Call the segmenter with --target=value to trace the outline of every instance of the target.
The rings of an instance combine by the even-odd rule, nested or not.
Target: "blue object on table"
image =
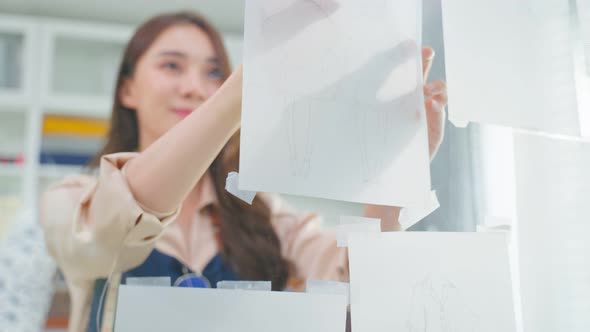
[[[177,279],[174,284],[175,287],[198,288],[211,288],[211,284],[205,276],[196,274],[195,273],[191,273],[182,276]]]

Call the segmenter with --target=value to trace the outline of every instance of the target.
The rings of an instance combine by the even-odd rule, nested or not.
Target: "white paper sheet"
[[[322,280],[308,279],[306,282],[306,292],[309,293],[337,294],[341,294],[347,296],[347,304],[350,304],[349,300],[350,288],[349,283],[333,281],[326,280]]]
[[[484,225],[477,225],[477,232],[504,232],[507,234],[508,246],[508,251],[511,270],[511,274],[513,289],[513,297],[516,321],[516,327],[518,332],[523,332],[522,313],[522,300],[520,288],[521,283],[520,281],[519,258],[517,241],[518,237],[518,228],[514,221],[516,218],[516,211],[514,211],[514,218],[487,216],[486,215]]]
[[[200,331],[215,332],[240,331],[249,332],[274,332],[278,331],[293,332],[343,332],[345,328],[347,296],[342,294],[316,294],[285,292],[248,291],[238,290],[185,288],[175,288],[128,286],[120,286],[115,327],[116,332]]]
[[[574,40],[573,51],[577,97],[581,135],[584,137],[590,137],[590,0],[577,0],[576,12],[572,9],[571,15]]]
[[[234,196],[251,205],[252,205],[254,199],[258,192],[252,191],[239,190],[239,173],[235,172],[229,172],[226,181],[225,189]]]
[[[406,230],[411,227],[437,210],[440,206],[436,192],[437,191],[432,190],[430,196],[427,206],[424,208],[415,208],[407,207],[401,209],[399,214],[398,221],[401,226],[402,230]]]
[[[580,24],[580,28],[582,39],[584,44],[585,56],[585,61],[586,65],[587,75],[590,75],[590,0],[577,0],[577,11],[578,17]]]
[[[348,234],[352,232],[381,232],[381,220],[377,218],[372,218],[353,216],[341,216],[340,218],[339,225],[336,226],[336,231],[337,247],[347,247],[348,243]]]
[[[233,280],[229,280],[227,281],[219,281],[217,284],[217,289],[225,289],[242,290],[265,291],[272,291],[272,281],[255,281]]]
[[[507,249],[506,233],[450,233],[428,232],[404,232],[400,233],[364,233],[350,234],[349,245],[352,331],[388,332],[392,331],[489,332],[502,331],[515,332],[515,318],[512,295],[512,287]]]
[[[364,203],[403,206],[425,206],[429,197],[430,183],[428,151],[419,45],[421,32],[421,2],[397,0],[296,0],[270,15],[264,10],[260,0],[246,1],[244,67],[244,88],[241,137],[240,174],[240,190],[276,192]]]
[[[573,33],[570,18],[570,3],[565,0],[493,0],[442,0],[446,72],[449,97],[449,118],[453,123],[470,121],[495,124],[554,133],[579,136],[581,132],[576,94],[575,70],[573,60]]]
[[[377,231],[380,231],[381,224],[381,220],[377,218],[372,218],[356,216],[340,216],[339,223],[341,225],[354,225],[358,224],[363,225],[371,225],[368,227],[374,227],[378,229]]]
[[[163,287],[171,287],[172,282],[170,277],[126,277],[125,284],[129,286],[142,286]]]
[[[590,331],[590,215],[589,203],[590,193],[590,142],[558,139],[521,133],[516,133],[515,138],[515,158],[517,187],[518,241],[523,309],[524,332],[547,332],[562,331],[575,332]]]

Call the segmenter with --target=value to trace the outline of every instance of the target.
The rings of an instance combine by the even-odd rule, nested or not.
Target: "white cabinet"
[[[34,20],[23,17],[0,15],[0,196],[22,199],[26,196],[25,162],[28,139],[27,138],[27,129],[32,112],[33,114],[34,74],[36,65],[34,59],[37,24]]]
[[[124,26],[91,24],[79,22],[68,22],[47,20],[42,23],[43,27],[42,36],[43,45],[41,79],[41,102],[45,112],[88,116],[105,117],[109,116],[117,69],[126,43],[132,33],[132,29]]]
[[[27,106],[32,95],[33,73],[34,69],[31,67],[34,62],[34,53],[33,53],[36,24],[34,20],[21,17],[0,15],[0,110],[3,111],[5,106]]]
[[[23,154],[25,149],[25,134],[23,130],[26,124],[27,119],[26,117],[27,113],[22,110],[16,110],[9,107],[2,107],[0,113],[0,122],[2,127],[0,131],[0,163],[5,166],[10,159],[17,159],[19,155]]]

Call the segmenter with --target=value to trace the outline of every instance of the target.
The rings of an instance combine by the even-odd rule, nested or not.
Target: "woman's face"
[[[135,67],[133,76],[124,83],[120,92],[120,97],[124,106],[136,110],[138,119],[141,148],[145,148],[197,108],[219,88],[223,81],[224,74],[219,63],[219,58],[208,35],[202,30],[194,25],[185,24],[170,27],[161,33],[139,60]]]

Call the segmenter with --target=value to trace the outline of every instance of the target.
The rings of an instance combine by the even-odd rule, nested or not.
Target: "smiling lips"
[[[191,108],[176,108],[172,110],[174,111],[173,112],[179,116],[179,117],[184,118],[190,114],[194,110]]]

